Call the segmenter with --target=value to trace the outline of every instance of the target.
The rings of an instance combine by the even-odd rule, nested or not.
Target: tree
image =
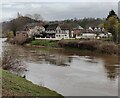
[[[107,20],[111,17],[113,16],[117,16],[117,15],[114,10],[112,10],[108,13],[110,14],[108,15],[106,20]]]
[[[2,27],[2,32],[6,33],[4,32],[8,33],[8,31],[13,31],[14,37],[16,35],[16,31],[20,31],[24,30],[26,25],[30,23],[34,23],[39,22],[34,19],[28,18],[30,17],[24,17],[22,16],[15,19],[11,19],[13,20],[7,22],[3,22]]]
[[[7,49],[9,47],[4,47],[2,54],[2,69],[10,71],[12,71],[19,74],[23,72],[24,70],[25,72],[25,65],[15,52],[14,49],[9,49],[11,48]]]
[[[118,23],[118,43],[120,43],[120,23]]]
[[[112,33],[113,37],[113,41],[116,42],[118,41],[118,28],[119,20],[117,16],[113,10],[111,11],[110,11],[108,16],[105,22],[104,23],[104,27],[108,32]]]
[[[36,13],[32,15],[30,14],[26,14],[25,17],[29,17],[29,18],[37,20],[37,21],[42,20],[43,20],[43,17],[39,14]]]
[[[24,16],[32,19],[33,19],[33,16],[31,14],[27,14]]]
[[[10,28],[11,31],[12,29],[14,36],[16,36],[17,26],[15,22],[16,21],[11,21]]]
[[[7,36],[8,40],[9,39],[14,37],[14,35],[12,31],[11,31],[9,32],[8,32],[6,36]]]
[[[34,19],[37,20],[43,20],[42,16],[39,14],[34,14]]]

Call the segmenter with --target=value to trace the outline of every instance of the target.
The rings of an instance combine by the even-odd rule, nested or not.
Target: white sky
[[[46,20],[58,20],[74,18],[76,17],[77,18],[91,17],[98,18],[105,18],[108,14],[108,12],[112,9],[116,11],[117,14],[118,8],[118,1],[120,0],[2,0],[2,2],[0,2],[0,5],[2,5],[2,17],[0,14],[0,21],[2,20],[6,20],[14,17],[18,14],[16,13],[19,12],[24,15],[25,14],[32,14],[37,13],[41,14],[42,17]],[[1,9],[0,7],[0,11],[1,13]]]
[[[17,2],[116,2],[120,1],[120,0],[1,0],[3,4],[4,3]]]

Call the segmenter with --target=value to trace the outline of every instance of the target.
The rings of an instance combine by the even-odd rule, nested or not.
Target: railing
[[[35,37],[35,39],[46,40],[61,40],[61,38],[39,38]]]

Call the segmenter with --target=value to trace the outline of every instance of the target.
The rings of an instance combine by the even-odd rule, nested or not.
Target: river
[[[82,51],[74,49],[66,49],[46,48],[40,48],[26,47],[14,45],[12,45],[4,43],[3,47],[10,49],[25,63],[25,68],[29,71],[25,71],[24,74],[26,75],[26,79],[27,79],[38,85],[44,86],[56,91],[61,94],[65,96],[117,96],[118,94],[118,57],[116,56],[112,56],[100,54],[94,52]]]

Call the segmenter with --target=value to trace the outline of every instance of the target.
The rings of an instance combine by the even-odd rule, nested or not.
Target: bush
[[[77,48],[78,46],[78,41],[76,40],[62,40],[58,42],[58,45],[62,47],[70,47]]]
[[[101,53],[112,54],[117,54],[118,52],[118,46],[113,43],[109,43],[105,42],[107,43],[102,43],[99,47],[99,51],[103,52]]]
[[[81,49],[93,51],[96,51],[108,54],[117,54],[118,50],[118,47],[115,43],[111,42],[96,40],[75,40],[77,41],[73,40],[62,40],[58,42],[58,46],[59,44],[62,48],[63,47],[78,48]]]
[[[92,50],[92,51],[97,49],[99,44],[102,42],[100,41],[80,41],[79,44],[79,48],[82,49]]]
[[[24,71],[26,69],[22,66],[24,66],[23,62],[18,58],[14,52],[15,51],[11,49],[7,50],[9,49],[4,49],[3,53],[2,54],[2,69],[16,72],[17,73]]]

